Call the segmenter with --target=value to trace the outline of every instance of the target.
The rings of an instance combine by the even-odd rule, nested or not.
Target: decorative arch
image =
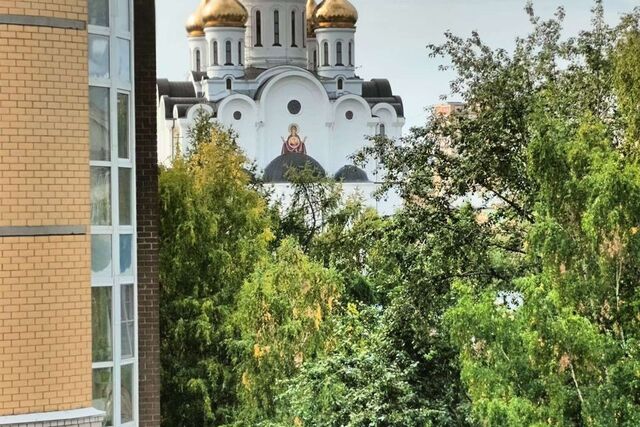
[[[188,110],[185,117],[188,123],[192,123],[203,110],[205,113],[213,115],[215,111],[214,111],[213,107],[207,104],[196,104],[191,107]]]
[[[219,115],[225,114],[227,106],[231,103],[236,101],[240,101],[247,104],[250,108],[253,114],[257,117],[258,113],[258,107],[256,102],[251,98],[245,95],[241,94],[233,94],[223,99],[218,105],[218,109]]]
[[[363,97],[356,95],[345,95],[340,97],[333,103],[332,116],[332,121],[336,121],[338,118],[337,113],[340,106],[345,103],[354,101],[360,105],[369,115],[368,118],[370,122],[373,118],[371,109],[369,105]]]
[[[267,99],[272,89],[276,85],[282,80],[294,77],[302,78],[310,83],[317,91],[323,103],[329,103],[330,101],[327,91],[317,78],[310,72],[297,67],[287,66],[280,66],[270,70],[271,77],[264,79],[261,87],[258,92],[257,98],[258,102],[262,99]],[[264,120],[264,110],[260,109],[260,120]],[[267,72],[262,74],[267,74]]]
[[[398,118],[397,112],[394,107],[387,103],[379,103],[372,107],[372,114],[375,116],[381,116],[380,112],[385,112],[385,113],[390,115],[391,119],[395,122]]]

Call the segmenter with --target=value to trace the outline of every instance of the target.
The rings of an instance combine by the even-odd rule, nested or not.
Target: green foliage
[[[640,426],[640,167],[637,159],[640,123],[639,10],[623,18],[618,27],[607,26],[601,1],[595,1],[592,28],[571,39],[562,39],[564,11],[543,22],[528,4],[532,34],[517,40],[513,52],[490,49],[475,32],[468,40],[447,33],[445,44],[430,47],[432,55],[447,57],[457,75],[450,89],[468,105],[463,113],[448,117],[430,116],[424,128],[415,128],[401,144],[378,136],[356,159],[376,159],[386,174],[385,188],[398,190],[406,205],[393,217],[381,218],[357,199],[342,200],[340,186],[304,170],[289,174],[295,190],[288,206],[269,207],[265,190],[250,180],[243,157],[229,135],[202,117],[194,130],[195,150],[162,173],[162,346],[164,422],[166,426],[513,426]]]
[[[233,326],[238,331],[239,341],[233,345],[239,354],[234,366],[242,379],[239,389],[240,404],[235,425],[257,425],[272,418],[275,413],[275,398],[283,389],[282,381],[294,375],[307,360],[312,360],[323,355],[329,345],[327,339],[334,325],[333,319],[342,290],[342,285],[336,272],[325,268],[309,259],[291,239],[285,239],[271,258],[264,259],[239,292],[236,310],[233,316]]]
[[[324,357],[303,365],[298,374],[286,382],[286,388],[277,401],[282,426],[296,425],[303,426],[350,427],[379,425],[404,427],[427,426],[427,407],[411,385],[410,378],[416,374],[414,365],[402,358],[402,354],[390,345],[383,331],[383,320],[381,307],[365,307],[359,311],[354,304],[349,304],[333,330],[332,341],[335,347]]]
[[[478,423],[484,425],[611,425],[606,416],[620,425],[632,425],[637,398],[633,386],[601,381],[611,400],[599,391],[589,399],[578,384],[638,370],[634,364],[620,363],[638,352],[627,347],[626,358],[617,358],[615,321],[605,330],[596,316],[613,311],[614,299],[602,297],[602,289],[610,289],[616,269],[595,256],[614,242],[627,242],[615,229],[633,230],[635,201],[624,195],[636,190],[628,160],[618,150],[625,134],[611,76],[616,72],[613,50],[623,40],[632,45],[628,29],[639,17],[625,18],[618,29],[605,25],[602,2],[596,2],[592,28],[569,40],[562,40],[563,9],[559,9],[554,19],[543,21],[535,15],[531,4],[527,8],[534,31],[527,37],[518,39],[513,52],[490,49],[475,32],[468,40],[449,34],[444,45],[430,47],[434,56],[447,56],[458,76],[451,84],[452,93],[467,102],[465,112],[448,117],[433,116],[399,145],[379,137],[358,158],[375,157],[387,173],[387,187],[398,189],[407,204],[385,236],[386,253],[398,266],[393,297],[385,313],[387,330],[395,348],[403,349],[416,364],[419,392],[432,408],[439,407],[449,414],[448,419],[435,421],[439,426]],[[573,281],[559,283],[546,265],[553,258],[557,270],[576,271]],[[617,72],[632,73],[631,47],[624,46],[629,51],[619,63]],[[497,303],[504,299],[526,302],[520,310]],[[626,121],[637,112],[637,99],[630,98]],[[619,93],[633,94],[621,85],[631,82],[624,76],[618,81]],[[558,362],[567,352],[569,363],[559,373]],[[633,297],[629,292],[619,298],[634,308]],[[588,267],[601,272],[587,279]],[[638,278],[624,277],[629,288]],[[626,335],[638,325],[623,326]],[[584,360],[572,360],[581,349]],[[596,412],[597,405],[611,411]],[[603,353],[612,358],[604,363]]]
[[[640,54],[640,30],[638,20],[628,19],[628,28],[625,29],[624,35],[619,42],[614,56],[615,72],[615,88],[623,118],[626,122],[627,150],[637,158],[640,148],[640,109],[638,106],[638,99],[640,99],[640,65],[638,61]]]
[[[162,170],[160,178],[161,218],[160,278],[161,282],[161,341],[163,426],[205,426],[218,425],[229,417],[229,409],[235,402],[235,377],[231,367],[224,326],[234,306],[239,291],[244,281],[253,270],[255,263],[266,254],[269,242],[272,238],[265,200],[250,185],[249,177],[243,168],[246,160],[239,151],[230,135],[218,127],[209,125],[209,119],[203,116],[198,121],[195,135],[199,135],[194,150],[186,159],[176,159],[171,169]]]
[[[528,140],[526,147],[526,178],[536,190],[530,196],[532,211],[524,247],[531,268],[503,283],[460,280],[455,283],[458,302],[447,314],[450,335],[460,351],[461,377],[472,401],[473,418],[484,425],[499,426],[542,425],[630,426],[639,424],[640,390],[638,352],[638,292],[635,285],[639,280],[637,227],[640,222],[640,167],[626,155],[628,146],[619,139],[620,135],[628,135],[632,120],[617,121],[620,106],[615,101],[614,88],[607,76],[615,69],[616,46],[626,46],[611,36],[617,31],[604,25],[600,7],[595,10],[594,29],[560,46],[572,65],[555,72],[553,77],[538,88],[525,118]],[[521,302],[506,305],[500,297],[505,291]]]

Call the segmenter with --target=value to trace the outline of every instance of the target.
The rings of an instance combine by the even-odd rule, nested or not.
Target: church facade
[[[184,82],[158,81],[158,117],[159,161],[167,164],[190,149],[189,131],[200,112],[210,113],[219,123],[237,132],[239,144],[249,159],[255,163],[265,182],[272,183],[283,195],[287,193],[286,172],[291,167],[311,166],[324,175],[342,181],[346,193],[357,191],[381,211],[392,211],[398,200],[375,201],[372,196],[380,180],[375,163],[361,168],[354,165],[350,157],[369,143],[369,136],[383,135],[393,138],[400,137],[405,122],[402,99],[392,93],[389,81],[382,79],[365,81],[356,75],[356,28],[358,13],[349,0],[326,0],[318,4],[313,0],[204,0],[187,22],[191,78]]]

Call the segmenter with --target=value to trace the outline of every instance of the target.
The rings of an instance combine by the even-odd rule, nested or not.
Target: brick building
[[[160,426],[159,389],[157,242],[157,186],[154,1],[147,0],[0,0],[0,426],[145,426]]]

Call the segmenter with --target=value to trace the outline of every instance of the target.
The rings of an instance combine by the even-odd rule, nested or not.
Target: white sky
[[[526,35],[530,28],[528,18],[524,11],[525,0],[351,0],[358,10],[360,16],[356,36],[356,50],[357,74],[365,79],[386,78],[390,80],[394,93],[403,97],[408,127],[423,124],[425,116],[424,109],[439,102],[439,96],[449,94],[448,82],[452,76],[437,70],[443,60],[429,59],[426,44],[443,42],[443,34],[447,29],[458,35],[467,36],[473,30],[478,30],[482,38],[495,47],[510,48],[516,35]],[[158,77],[174,80],[186,80],[188,72],[188,47],[184,24],[189,15],[195,10],[201,0],[156,0],[157,14],[157,43]],[[591,15],[592,0],[534,0],[535,11],[544,17],[551,17],[558,6],[564,5],[567,12],[565,26],[568,34],[573,34],[588,27]],[[619,17],[640,4],[640,0],[604,0],[608,20],[615,23]]]

